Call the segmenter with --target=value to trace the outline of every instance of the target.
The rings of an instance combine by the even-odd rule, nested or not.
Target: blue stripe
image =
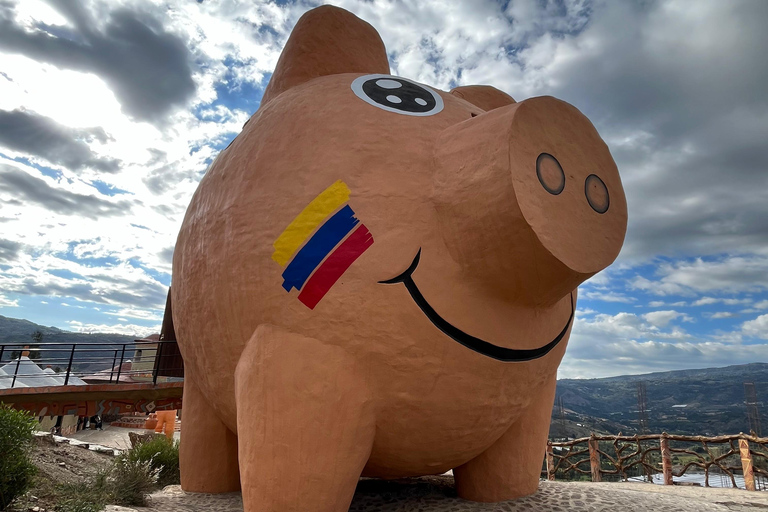
[[[324,223],[297,254],[286,268],[282,275],[284,279],[283,287],[287,292],[293,288],[300,289],[313,271],[343,238],[355,227],[359,220],[355,218],[353,210],[347,205]]]

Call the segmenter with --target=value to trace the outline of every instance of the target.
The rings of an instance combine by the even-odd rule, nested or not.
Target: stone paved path
[[[152,432],[151,430],[116,427],[109,425],[104,425],[104,430],[82,430],[69,435],[68,437],[79,441],[91,443],[123,450],[131,447],[130,441],[128,436],[129,432],[134,432],[142,434]],[[174,440],[180,440],[180,432],[174,432]]]
[[[668,487],[641,483],[541,482],[539,491],[531,496],[510,502],[491,504],[469,502],[456,498],[451,475],[410,479],[399,481],[361,480],[349,512],[516,512],[520,511],[567,512],[575,511],[606,512],[634,511],[643,512],[706,512],[711,511],[768,512],[768,492],[748,492],[743,490],[672,486]],[[135,509],[142,512],[160,511],[170,512],[243,512],[240,494],[213,495],[184,493],[178,486],[170,486],[160,492],[152,495],[150,509]],[[109,512],[128,512],[134,509],[110,507]],[[307,512],[313,509],[308,503]]]

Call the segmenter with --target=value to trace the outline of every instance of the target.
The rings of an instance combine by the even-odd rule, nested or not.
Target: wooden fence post
[[[598,451],[598,441],[594,438],[594,434],[591,434],[588,445],[589,451],[590,465],[592,482],[601,482],[600,463],[600,455]]]
[[[555,472],[553,452],[553,448],[551,442],[547,442],[546,455],[547,476],[549,481],[555,481]]]
[[[669,442],[666,433],[662,433],[660,440],[660,450],[661,454],[664,485],[673,485],[672,468],[671,454],[669,448]]]
[[[756,491],[755,485],[753,465],[752,457],[751,457],[748,440],[744,439],[739,439],[739,444],[742,468],[746,491]]]

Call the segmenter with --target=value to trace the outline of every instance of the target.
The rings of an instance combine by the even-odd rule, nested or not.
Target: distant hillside
[[[66,331],[53,327],[42,326],[27,320],[11,318],[0,316],[0,344],[5,344],[19,342],[32,343],[32,333],[39,331],[43,333],[43,342],[72,343],[131,343],[138,337],[112,333],[79,333]]]
[[[762,435],[768,434],[768,423],[763,409],[768,406],[768,364],[761,363],[695,370],[685,370],[597,379],[568,379],[558,380],[556,397],[562,397],[566,423],[603,421],[602,426],[621,430],[625,434],[635,434],[639,429],[637,394],[638,382],[645,382],[649,423],[649,432],[656,433],[664,431],[668,433],[714,435],[749,431],[746,412],[743,382],[754,382],[761,415]],[[556,406],[553,416],[553,429],[557,426],[559,414]]]
[[[84,345],[93,344],[131,344],[139,337],[110,333],[83,333],[69,332],[53,327],[47,327],[22,319],[17,319],[0,316],[0,344],[35,344],[32,335],[36,330],[43,333],[42,343],[56,343]],[[108,350],[84,351],[77,349],[75,359],[76,367],[84,371],[96,370],[111,367],[113,361],[104,362],[113,352]],[[55,346],[58,350],[40,355],[42,359],[51,360],[52,366],[66,367],[71,347],[63,346]],[[9,346],[2,356],[2,362],[6,363],[11,360],[12,350]],[[129,350],[126,357],[131,357],[133,350]]]
[[[27,320],[22,319],[18,319],[0,316],[0,339],[7,338],[15,336],[21,338],[28,339],[34,331],[38,330],[44,334],[51,334],[65,332],[57,328],[39,325]]]

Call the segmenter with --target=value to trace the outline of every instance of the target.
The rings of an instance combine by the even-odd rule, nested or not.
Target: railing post
[[[123,363],[125,351],[125,344],[123,344],[122,347],[121,355],[117,374],[116,383],[119,384],[119,380]]]
[[[76,346],[76,344],[73,344],[70,356],[64,383],[64,385],[67,385],[71,371],[71,369],[73,362],[74,354]]]
[[[115,350],[114,356],[113,359],[113,364],[111,368],[110,377],[110,381],[108,382],[112,383],[112,381],[114,374],[114,368],[116,364],[117,360],[117,356],[118,350]]]
[[[662,433],[660,440],[660,449],[662,461],[662,466],[664,485],[673,485],[672,464],[668,438],[666,433]]]
[[[749,447],[749,443],[748,440],[739,438],[739,445],[741,461],[743,471],[743,475],[746,491],[756,491],[754,475],[753,463]]]
[[[161,362],[163,342],[159,340],[158,347],[156,351],[156,359],[153,370],[153,385],[156,385],[160,366]]]
[[[547,477],[549,481],[555,481],[555,470],[553,453],[553,449],[552,444],[548,440],[546,450],[546,457]]]
[[[589,451],[590,465],[592,482],[601,482],[600,463],[600,455],[598,451],[598,441],[594,438],[594,434],[591,434],[588,445]]]
[[[16,380],[22,356],[20,350],[17,360],[17,364],[14,371],[14,374],[11,386],[12,389],[15,385]]]

